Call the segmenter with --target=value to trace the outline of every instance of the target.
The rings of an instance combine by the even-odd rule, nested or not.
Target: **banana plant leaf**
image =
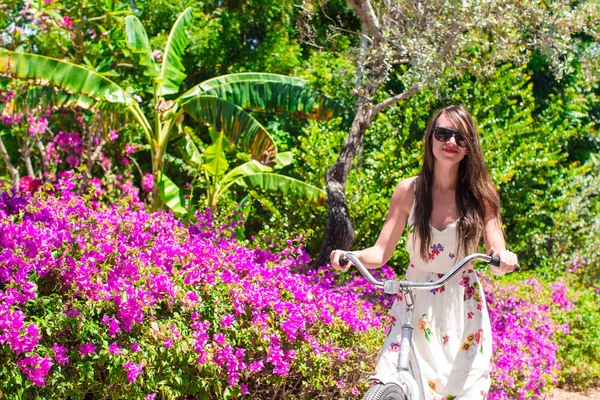
[[[184,148],[182,154],[184,161],[189,165],[198,171],[203,163],[203,158],[202,154],[193,140],[187,133],[183,138]]]
[[[127,45],[130,50],[140,56],[140,64],[147,67],[145,75],[153,77],[158,75],[159,71],[154,59],[147,35],[146,31],[137,17],[133,15],[130,15],[125,18],[127,41]]]
[[[198,96],[191,99],[183,105],[183,110],[195,119],[212,127],[218,132],[222,131],[231,142],[254,156],[254,158],[262,160],[272,158],[276,153],[276,146],[274,141],[263,126],[255,119],[243,109],[232,103],[222,99],[212,96]]]
[[[52,58],[34,54],[13,52],[0,49],[0,75],[23,80],[33,80],[36,84],[46,86],[54,86],[72,94],[87,96],[95,100],[121,104],[127,107],[137,104],[129,94],[118,85],[101,74],[78,65]]]
[[[225,156],[224,149],[225,145],[224,141],[226,140],[223,134],[220,134],[214,142],[213,144],[206,148],[205,155],[205,160],[204,167],[208,173],[214,176],[222,176],[229,167],[229,164]]]
[[[3,106],[9,106],[17,110],[29,110],[37,108],[80,108],[92,110],[100,110],[104,112],[112,112],[117,113],[122,111],[122,106],[114,103],[102,102],[97,101],[85,95],[72,94],[58,88],[51,86],[32,86],[23,91],[18,92],[12,100],[8,103],[0,104],[0,112]]]
[[[177,19],[173,26],[169,35],[163,56],[163,60],[159,76],[157,78],[158,85],[157,92],[160,97],[178,93],[181,82],[186,78],[185,69],[182,63],[182,57],[189,41],[189,37],[186,31],[191,24],[192,16],[192,8],[187,8]]]
[[[251,187],[260,188],[264,190],[278,192],[284,195],[307,200],[319,204],[323,204],[326,200],[326,192],[320,188],[290,177],[274,173],[264,172],[250,175],[236,179],[233,183],[246,187]]]
[[[289,165],[293,162],[294,157],[292,152],[288,150],[288,152],[277,153],[276,157],[275,158],[275,168],[281,168],[285,167]]]
[[[261,163],[255,160],[252,160],[234,168],[225,175],[218,183],[225,189],[234,181],[240,178],[259,173],[266,172],[271,172],[272,168]]]
[[[179,102],[184,103],[195,97],[203,95],[210,95],[224,99],[239,106],[243,109],[257,111],[266,111],[291,114],[297,117],[308,119],[327,120],[334,116],[341,114],[342,110],[340,105],[319,92],[306,88],[306,82],[302,79],[273,74],[259,73],[243,73],[221,76],[208,80],[190,89],[179,98]]]
[[[187,211],[184,206],[184,202],[182,197],[180,191],[179,187],[171,180],[165,175],[161,172],[158,184],[158,192],[165,205],[174,212],[174,214],[181,216],[187,214]]]

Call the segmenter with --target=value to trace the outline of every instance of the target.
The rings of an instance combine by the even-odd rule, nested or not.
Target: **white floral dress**
[[[415,291],[415,302],[413,314],[413,353],[411,359],[411,370],[420,370],[422,378],[421,387],[422,392],[421,398],[426,400],[485,399],[490,386],[490,374],[492,350],[491,325],[482,287],[471,265],[464,268],[463,273],[456,276],[442,287],[431,291],[423,290]],[[414,232],[414,201],[407,223],[409,231],[407,246],[410,257],[410,264],[406,274],[406,280],[423,282],[434,281],[452,268],[462,255],[457,253],[457,221],[441,232],[432,226],[432,244],[427,262],[422,260],[419,253],[420,243]],[[399,345],[401,338],[401,330],[405,317],[405,304],[400,293],[393,304],[386,338],[376,366],[376,375],[389,375],[397,370]]]

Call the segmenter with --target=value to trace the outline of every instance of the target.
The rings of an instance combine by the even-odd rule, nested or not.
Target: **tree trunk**
[[[18,169],[14,167],[10,160],[10,157],[3,143],[1,136],[0,137],[0,152],[10,175],[13,187],[18,188],[19,182],[19,173]]]
[[[314,266],[322,266],[328,264],[331,251],[337,249],[350,250],[354,240],[354,231],[348,213],[345,194],[346,182],[354,160],[361,148],[364,134],[371,121],[371,103],[363,100],[359,105],[349,134],[338,158],[334,165],[326,172],[326,188],[328,196],[329,212],[327,224],[322,245],[318,255],[314,262]]]

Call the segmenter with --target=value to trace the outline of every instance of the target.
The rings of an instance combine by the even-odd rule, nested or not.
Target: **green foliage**
[[[559,348],[559,359],[562,367],[559,378],[560,383],[576,387],[583,391],[600,380],[600,332],[597,328],[600,324],[600,311],[598,307],[600,303],[600,297],[598,286],[580,288],[575,285],[570,291],[575,300],[572,308],[568,313],[559,315],[558,320],[563,324],[568,324],[568,329],[558,338]],[[585,267],[592,266],[585,262]]]

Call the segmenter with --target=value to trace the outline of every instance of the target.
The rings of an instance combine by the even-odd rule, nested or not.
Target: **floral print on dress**
[[[490,370],[492,337],[484,295],[477,276],[472,265],[467,265],[459,276],[449,281],[442,287],[435,290],[418,291],[414,303],[414,322],[415,332],[413,336],[414,349],[423,377],[423,400],[485,399],[490,386]],[[419,251],[419,241],[415,234],[414,202],[407,223],[408,236],[406,249],[410,256],[410,260],[406,270],[406,280],[425,282],[437,281],[442,273],[448,272],[462,255],[458,243],[458,224],[453,224],[443,231],[431,230],[431,245],[428,249],[425,259],[421,258]],[[376,374],[391,375],[397,371],[402,332],[403,320],[406,316],[404,304],[405,294],[400,294],[391,310],[398,320],[391,324],[389,318],[386,322],[391,329],[385,340],[384,348],[377,363]]]
[[[443,293],[445,290],[445,285],[441,285],[443,286],[433,289],[431,289],[430,292],[434,295],[437,293]],[[443,277],[445,275],[443,274],[433,274],[434,277],[437,277],[437,279],[430,277],[430,282],[433,282]]]
[[[476,301],[478,310],[481,311],[483,307],[481,300],[481,296],[479,288],[479,282],[475,279],[471,285],[471,275],[463,275],[462,279],[459,284],[464,287],[464,301],[467,301],[473,299]],[[473,273],[473,270],[468,271]]]
[[[428,380],[427,385],[428,383],[429,388],[433,390],[435,393],[437,390],[437,384],[436,382],[432,380]]]
[[[431,248],[428,258],[431,261],[433,261],[440,253],[444,251],[444,247],[441,243],[437,243],[432,245]]]
[[[395,352],[399,352],[401,347],[400,343],[398,342],[394,342],[390,344],[390,351]]]
[[[430,323],[427,319],[427,314],[423,314],[419,320],[419,327],[421,331],[425,336],[425,337],[429,342],[431,341],[431,337],[433,334],[432,330],[430,328]]]
[[[396,317],[392,315],[391,314],[388,318],[387,324],[386,322],[385,324],[384,333],[386,337],[388,336],[394,327],[396,323]]]
[[[480,353],[483,354],[483,346],[481,346],[484,340],[483,329],[479,329],[477,332],[473,333],[467,334],[465,340],[461,345],[461,350],[468,352],[474,347],[479,346]]]

